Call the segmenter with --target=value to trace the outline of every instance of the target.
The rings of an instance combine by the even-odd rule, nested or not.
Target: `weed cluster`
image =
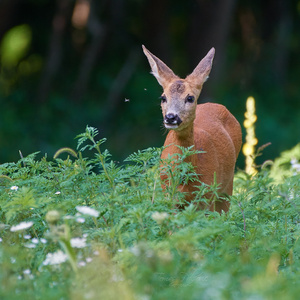
[[[160,149],[150,148],[130,155],[122,166],[115,163],[107,150],[101,151],[100,146],[105,140],[96,140],[97,130],[88,126],[85,132],[78,136],[78,153],[71,149],[63,148],[56,153],[54,160],[36,159],[36,152],[15,163],[0,164],[0,299],[7,299],[297,299],[299,295],[300,257],[300,215],[300,169],[296,167],[300,157],[300,147],[294,149],[291,156],[285,153],[270,169],[265,167],[253,177],[241,171],[236,175],[234,194],[230,199],[231,207],[227,214],[197,210],[195,203],[187,205],[184,210],[178,210],[176,204],[181,198],[177,190],[179,184],[195,179],[194,169],[184,162],[184,158],[195,153],[192,149],[184,149],[177,169],[169,168],[171,162],[165,163],[165,170],[172,176],[166,191],[162,191],[160,175]],[[209,187],[205,186],[198,191],[195,202],[208,201],[202,198]],[[85,158],[82,153],[87,150],[96,152],[94,158]],[[65,159],[59,158],[67,154],[74,156]],[[214,185],[212,193],[219,188]]]

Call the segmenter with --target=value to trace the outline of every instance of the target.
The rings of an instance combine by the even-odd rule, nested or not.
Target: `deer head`
[[[153,74],[156,78],[158,82],[163,88],[163,93],[161,97],[161,103],[164,125],[167,129],[172,129],[178,131],[180,131],[192,125],[195,118],[195,114],[198,98],[202,89],[203,84],[207,79],[211,70],[215,50],[213,47],[204,58],[200,62],[191,74],[184,79],[182,79],[175,75],[171,69],[163,62],[143,46],[143,50],[149,62]]]

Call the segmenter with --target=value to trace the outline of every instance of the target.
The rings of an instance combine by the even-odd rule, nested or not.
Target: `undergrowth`
[[[234,191],[229,212],[221,214],[196,209],[195,203],[187,205],[183,210],[177,209],[176,203],[183,200],[176,187],[184,181],[196,180],[194,172],[190,165],[184,162],[184,158],[195,153],[192,149],[182,149],[181,163],[173,170],[171,161],[165,162],[165,171],[172,177],[165,192],[161,187],[160,170],[161,166],[160,155],[162,149],[150,148],[130,155],[122,165],[115,163],[107,150],[102,150],[104,140],[97,140],[97,130],[88,126],[86,131],[78,137],[78,152],[68,148],[61,148],[51,160],[47,156],[36,160],[36,152],[13,163],[0,164],[0,299],[298,299],[300,269],[299,214],[300,202],[299,169],[300,147],[284,153],[271,167],[266,165],[253,177],[241,172],[236,174]],[[207,201],[202,198],[209,187],[203,187],[197,194],[195,202]],[[96,153],[93,158],[84,157],[88,150]]]

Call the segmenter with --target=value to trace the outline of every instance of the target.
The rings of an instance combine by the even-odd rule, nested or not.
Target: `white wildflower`
[[[82,217],[78,217],[77,219],[76,217],[76,221],[79,223],[84,223],[85,221],[86,220]]]
[[[160,224],[166,219],[169,217],[169,214],[165,212],[161,213],[157,212],[154,212],[151,217],[152,217],[152,219],[158,223],[159,224]]]
[[[0,242],[4,241],[2,240],[4,239],[0,238]]]
[[[48,253],[45,260],[44,259],[43,265],[54,265],[63,263],[67,260],[68,256],[63,252],[61,250],[57,250],[59,251],[52,253]]]
[[[31,243],[27,243],[23,245],[27,248],[35,248],[36,246],[36,244]]]
[[[79,261],[81,262],[78,262],[78,266],[81,267],[85,266],[86,264],[87,263],[83,261]]]
[[[38,244],[39,243],[39,239],[35,238],[34,238],[30,241],[34,244]]]
[[[70,241],[72,247],[75,248],[82,248],[86,247],[86,238],[72,238]]]
[[[29,234],[23,236],[25,240],[26,239],[31,239],[31,235],[27,235]]]
[[[17,186],[13,186],[9,189],[16,191],[17,191],[19,187]]]
[[[31,274],[31,270],[29,269],[27,269],[23,271],[23,275],[24,274],[28,275]]]
[[[87,257],[86,260],[87,264],[88,263],[92,262],[92,258],[91,257]]]
[[[48,243],[46,242],[48,241],[44,238],[41,238],[40,241],[44,244]]]
[[[292,158],[290,162],[291,164],[292,169],[296,171],[298,173],[300,173],[300,164],[296,158]]]
[[[62,194],[60,193],[62,192],[58,191],[54,193],[56,194],[54,195],[57,195]]]
[[[96,210],[92,208],[85,206],[76,206],[76,210],[82,214],[89,215],[94,217],[98,217],[100,213]]]
[[[10,231],[13,232],[22,230],[30,228],[33,224],[33,222],[31,221],[29,222],[22,222],[19,224],[11,227]]]

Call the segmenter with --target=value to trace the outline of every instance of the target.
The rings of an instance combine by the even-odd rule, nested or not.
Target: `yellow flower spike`
[[[252,97],[248,97],[246,102],[246,106],[245,119],[243,124],[246,130],[246,142],[243,146],[242,150],[245,157],[246,158],[245,163],[245,171],[250,175],[254,175],[258,172],[257,171],[254,166],[255,165],[254,161],[255,147],[253,146],[257,145],[258,141],[256,137],[255,136],[255,130],[254,123],[256,122],[257,118],[256,114],[255,113],[255,99]]]
[[[251,114],[251,116],[254,112],[255,114],[255,101],[254,97],[248,97],[246,103],[247,112]]]
[[[252,123],[247,119],[246,119],[243,124],[246,129],[252,126]]]
[[[242,150],[244,155],[247,156],[251,155],[253,152],[253,147],[246,143],[243,145],[243,146]]]
[[[252,145],[255,145],[253,146],[257,145],[258,141],[257,137],[256,139],[255,137],[252,141]]]

